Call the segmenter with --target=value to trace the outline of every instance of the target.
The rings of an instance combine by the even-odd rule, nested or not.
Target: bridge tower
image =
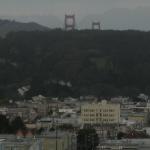
[[[92,22],[92,30],[101,30],[101,26],[100,22]]]
[[[76,20],[75,19],[75,15],[65,15],[65,29],[66,31],[71,30],[75,30]]]

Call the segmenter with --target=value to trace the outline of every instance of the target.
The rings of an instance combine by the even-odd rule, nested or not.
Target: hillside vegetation
[[[148,94],[150,94],[150,32],[128,31],[79,31],[67,32],[59,30],[54,30],[47,32],[21,32],[8,34],[6,38],[0,39],[0,94],[1,98],[17,98],[18,96],[17,89],[23,86],[30,85],[31,87],[25,96],[30,97],[38,94],[42,94],[46,96],[76,96],[85,95],[108,96],[126,95],[133,96],[141,92]]]

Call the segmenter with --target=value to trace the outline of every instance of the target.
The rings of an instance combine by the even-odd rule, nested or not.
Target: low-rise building
[[[0,150],[42,150],[42,144],[40,138],[39,140],[37,139],[30,139],[26,138],[20,139],[13,138],[15,139],[0,139]]]
[[[66,132],[56,131],[58,132],[53,132],[47,133],[44,135],[39,136],[38,138],[43,139],[43,150],[57,150],[55,149],[60,150],[76,150],[76,135],[72,134],[73,133]]]
[[[55,131],[53,132],[46,132],[40,135],[34,136],[30,136],[29,134],[25,135],[26,136],[20,134],[14,135],[0,135],[0,150],[57,150],[76,150],[76,134],[68,132]]]
[[[97,148],[97,150],[122,150],[126,149],[131,150],[149,150],[150,148],[150,139],[126,139],[122,140],[106,140],[102,142],[101,143]]]

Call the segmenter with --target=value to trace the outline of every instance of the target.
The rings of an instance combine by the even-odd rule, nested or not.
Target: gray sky
[[[111,9],[116,8],[123,8],[121,7],[128,8],[133,8],[141,6],[150,6],[150,0],[0,0],[0,14],[3,15],[34,15],[38,14],[36,15],[42,14],[40,15],[48,14],[60,16],[64,16],[65,13],[74,13],[78,15],[84,16],[87,14],[99,14]]]

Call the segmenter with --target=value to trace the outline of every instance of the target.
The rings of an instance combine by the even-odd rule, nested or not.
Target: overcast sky
[[[116,8],[133,8],[142,6],[142,7],[146,6],[150,6],[150,0],[0,0],[0,14],[3,15],[33,15],[38,14],[36,15],[42,14],[40,15],[48,14],[60,16],[62,16],[66,13],[74,13],[78,15],[95,14],[99,14],[111,9]]]

